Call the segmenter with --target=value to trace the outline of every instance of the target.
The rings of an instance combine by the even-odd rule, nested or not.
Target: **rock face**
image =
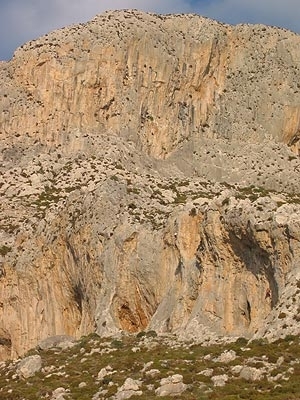
[[[132,11],[106,12],[87,23],[53,32],[18,49],[10,62],[0,64],[1,217],[0,234],[0,358],[16,357],[49,336],[62,335],[80,336],[96,330],[101,335],[115,334],[121,330],[135,332],[149,328],[161,332],[174,332],[193,338],[212,335],[268,336],[276,339],[276,318],[281,315],[280,335],[299,332],[299,311],[296,300],[299,296],[300,218],[299,144],[300,126],[300,37],[290,32],[269,27],[244,25],[228,26],[194,15],[163,16]]]

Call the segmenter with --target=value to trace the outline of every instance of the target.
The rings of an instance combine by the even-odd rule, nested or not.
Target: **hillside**
[[[67,334],[77,338],[95,332],[101,336],[115,335],[122,331],[133,333],[149,329],[198,342],[213,342],[225,337],[265,338],[271,341],[300,333],[300,179],[300,36],[286,30],[258,25],[229,26],[195,15],[156,15],[130,10],[109,12],[96,16],[92,21],[52,32],[17,49],[11,61],[0,64],[0,175],[0,359],[19,357],[49,336]]]
[[[0,400],[34,400],[38,399],[63,400],[111,400],[136,399],[145,400],[179,398],[189,400],[236,400],[240,399],[271,400],[299,400],[300,387],[299,378],[300,369],[299,338],[290,336],[270,344],[261,339],[249,343],[241,337],[234,343],[211,345],[198,345],[192,342],[180,342],[172,335],[158,336],[152,331],[131,335],[123,335],[112,338],[100,338],[95,334],[82,337],[77,343],[65,337],[57,337],[44,340],[23,359],[0,363]]]

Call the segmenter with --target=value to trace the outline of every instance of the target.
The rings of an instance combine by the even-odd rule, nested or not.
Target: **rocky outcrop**
[[[18,49],[10,62],[1,64],[1,171],[0,292],[0,358],[16,357],[49,336],[64,335],[79,337],[93,331],[105,336],[123,331],[134,332],[151,329],[161,332],[176,332],[181,336],[204,340],[221,335],[276,338],[276,319],[280,314],[282,321],[280,335],[299,332],[297,301],[298,292],[300,203],[298,143],[299,125],[299,36],[287,31],[261,26],[226,26],[195,15],[160,16],[130,11],[101,14],[90,22],[51,33]],[[284,324],[283,312],[289,319],[289,324]]]

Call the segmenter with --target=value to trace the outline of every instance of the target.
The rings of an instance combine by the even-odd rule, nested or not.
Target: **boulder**
[[[112,374],[113,373],[112,371],[112,367],[108,365],[108,366],[101,369],[98,374],[97,377],[98,380],[101,380],[107,376]]]
[[[64,335],[55,335],[57,336],[52,336],[45,339],[39,342],[37,347],[42,350],[47,350],[55,348],[66,349],[74,346],[75,344],[75,338],[70,336]]]
[[[183,376],[178,374],[177,374],[170,376],[171,377],[161,379],[160,384],[161,386],[155,391],[156,395],[160,397],[167,396],[179,396],[187,389],[187,385],[183,383]]]
[[[69,395],[69,390],[62,387],[58,387],[60,388],[55,389],[52,394],[51,400],[65,400]]]
[[[212,360],[215,362],[226,363],[228,363],[236,359],[236,352],[233,350],[226,350],[218,357]]]
[[[142,383],[141,381],[132,379],[133,378],[127,378],[124,383],[118,390],[117,394],[114,397],[115,400],[123,400],[131,398],[133,396],[140,396],[144,393],[139,389]]]
[[[211,379],[213,382],[214,386],[218,387],[222,387],[225,386],[225,385],[228,380],[228,375],[224,374],[220,375],[216,375],[211,377]]]
[[[248,381],[258,381],[262,379],[264,374],[264,371],[260,369],[253,367],[248,366],[244,366],[241,371],[239,376],[244,379]]]
[[[40,356],[38,355],[32,355],[34,356],[29,356],[20,361],[18,365],[17,370],[18,375],[26,379],[32,376],[36,373],[40,371],[42,366],[42,360]]]

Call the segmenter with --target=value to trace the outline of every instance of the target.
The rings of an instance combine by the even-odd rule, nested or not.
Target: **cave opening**
[[[253,240],[247,235],[243,235],[239,238],[232,232],[230,232],[229,235],[231,247],[236,255],[241,261],[248,271],[255,275],[257,279],[261,280],[260,277],[264,276],[267,282],[271,292],[271,297],[270,295],[272,309],[277,303],[279,296],[278,291],[279,293],[278,285],[276,281],[274,265],[271,262],[269,254],[263,249]]]
[[[82,284],[78,283],[73,286],[73,297],[77,305],[78,309],[80,313],[81,314],[82,314],[83,304],[83,300],[84,296],[81,285]]]

